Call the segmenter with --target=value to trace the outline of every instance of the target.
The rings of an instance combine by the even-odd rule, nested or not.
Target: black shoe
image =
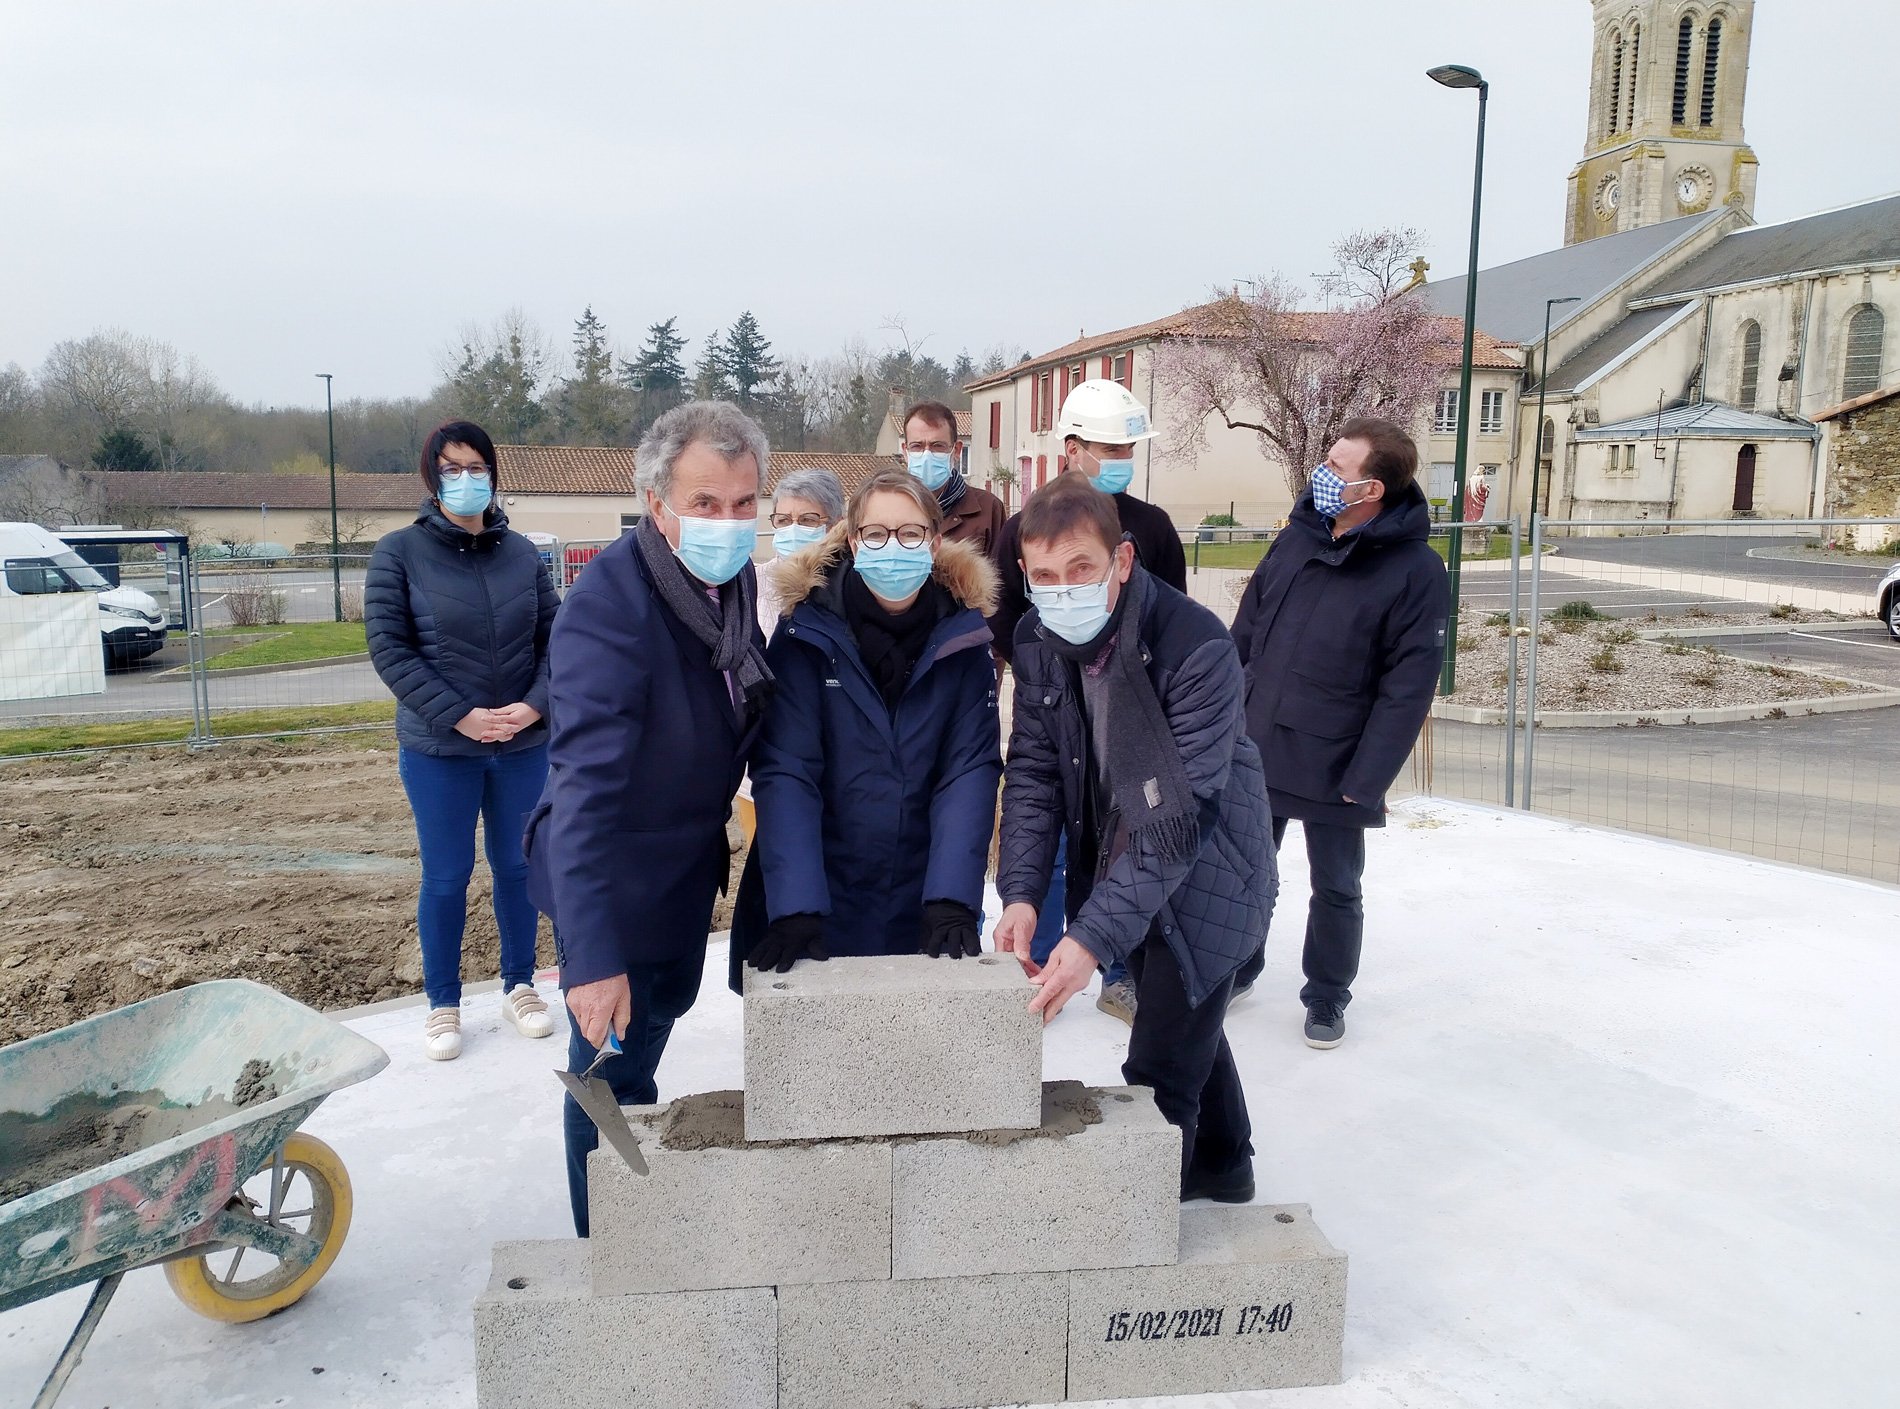
[[[1330,1049],[1342,1044],[1345,1033],[1343,1011],[1336,1005],[1329,1002],[1322,1002],[1308,1006],[1304,1030],[1306,1045],[1318,1049]]]
[[[1181,1202],[1202,1198],[1225,1204],[1247,1204],[1255,1197],[1255,1182],[1250,1163],[1241,1170],[1217,1179],[1202,1174],[1190,1174],[1184,1182],[1181,1193]]]

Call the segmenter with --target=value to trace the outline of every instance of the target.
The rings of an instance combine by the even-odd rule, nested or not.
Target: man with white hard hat
[[[1134,446],[1156,437],[1146,406],[1120,383],[1105,379],[1091,379],[1074,386],[1062,404],[1056,430],[1064,437],[1063,471],[1085,475],[1094,486],[1112,496],[1124,535],[1133,543],[1137,561],[1150,575],[1178,591],[1186,592],[1186,559],[1178,533],[1166,511],[1127,492],[1135,471]],[[1021,551],[1020,512],[1004,522],[994,553],[1003,584],[1000,605],[990,622],[998,655],[1009,661],[1017,624],[1029,605]],[[1041,911],[1032,955],[1040,964],[1063,935],[1066,854],[1058,858],[1053,884]],[[1135,987],[1119,963],[1104,975],[1097,1008],[1132,1024],[1136,1004]]]

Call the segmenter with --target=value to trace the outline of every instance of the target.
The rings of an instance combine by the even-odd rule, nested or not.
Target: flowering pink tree
[[[1282,464],[1290,490],[1297,497],[1347,419],[1363,415],[1385,417],[1410,429],[1460,356],[1458,320],[1436,315],[1388,282],[1382,290],[1364,292],[1346,309],[1324,312],[1301,310],[1301,290],[1277,276],[1247,290],[1226,290],[1211,303],[1189,311],[1160,340],[1154,359],[1166,453],[1189,456],[1205,446],[1210,425],[1254,431],[1268,454]],[[1377,234],[1344,241],[1335,251],[1346,269],[1354,241],[1380,240]]]

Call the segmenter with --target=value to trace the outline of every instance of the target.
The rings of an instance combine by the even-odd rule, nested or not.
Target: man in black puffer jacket
[[[1222,1028],[1235,972],[1264,939],[1277,887],[1266,795],[1257,752],[1244,732],[1243,677],[1233,644],[1215,615],[1137,566],[1111,498],[1078,475],[1065,475],[1030,497],[1021,516],[1025,572],[1033,605],[1013,643],[1014,717],[1005,777],[998,889],[1005,908],[996,931],[998,951],[1014,952],[1043,991],[1030,1005],[1049,1019],[1102,968],[1125,960],[1138,990],[1124,1080],[1153,1088],[1160,1113],[1182,1131],[1181,1197],[1242,1203],[1254,1196],[1251,1132],[1242,1085]],[[1030,949],[1063,837],[1067,840],[1066,934],[1039,966]]]
[[[1269,788],[1276,848],[1291,818],[1302,822],[1312,881],[1303,956],[1306,1041],[1316,1049],[1338,1046],[1362,945],[1365,830],[1384,826],[1386,793],[1403,766],[1429,712],[1442,657],[1448,602],[1445,566],[1428,541],[1430,510],[1416,483],[1417,451],[1409,436],[1390,420],[1358,418],[1348,421],[1246,589],[1232,632],[1247,674],[1247,730],[1261,751]],[[1263,955],[1251,960],[1238,981],[1243,991],[1261,971]]]

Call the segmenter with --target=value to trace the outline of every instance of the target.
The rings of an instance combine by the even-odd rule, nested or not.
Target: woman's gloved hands
[[[975,958],[981,951],[976,914],[960,901],[934,900],[925,903],[920,948],[920,952],[934,958],[949,957],[957,960],[967,955]]]
[[[770,923],[766,931],[747,958],[749,964],[760,971],[775,970],[780,973],[788,972],[800,959],[825,960],[830,957],[824,945],[822,931],[822,916],[811,913],[802,913],[783,917]]]

